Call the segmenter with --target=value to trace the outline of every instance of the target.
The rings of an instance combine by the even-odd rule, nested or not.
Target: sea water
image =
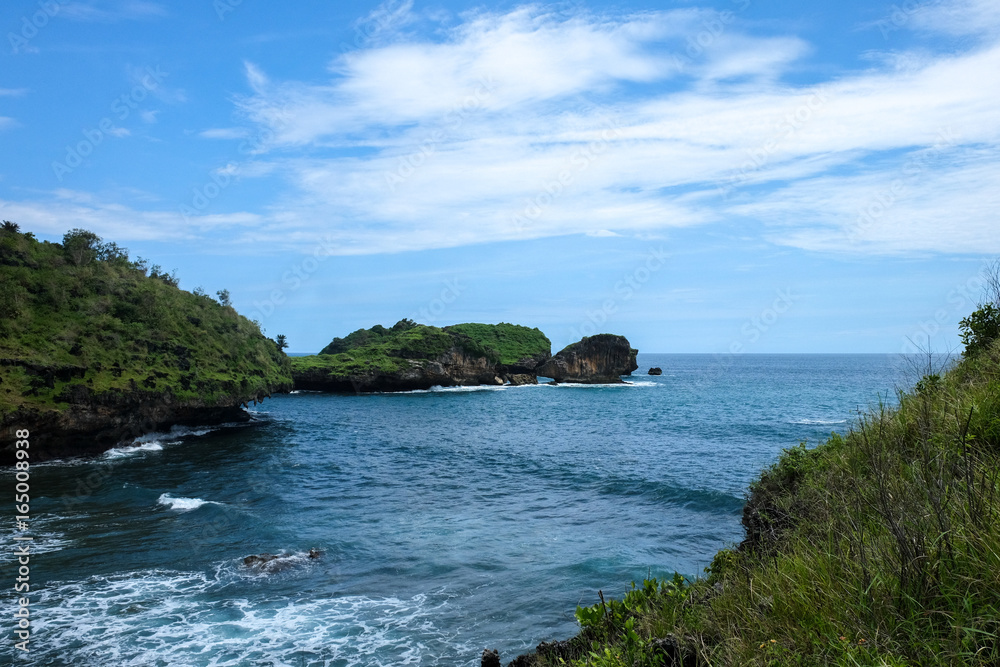
[[[9,535],[31,535],[31,651],[23,654],[10,638],[0,644],[0,662],[26,665],[299,666],[477,665],[483,648],[500,648],[504,663],[540,642],[575,635],[574,608],[624,593],[630,583],[650,576],[699,575],[717,550],[739,541],[746,486],[788,446],[818,444],[833,431],[845,433],[858,413],[915,381],[919,363],[893,355],[643,355],[628,385],[455,388],[393,394],[341,395],[302,392],[272,397],[255,410],[252,423],[153,434],[94,459],[35,465],[31,471],[32,519],[28,533],[15,532],[11,505]],[[15,610],[15,558],[12,547],[0,554],[5,609]],[[283,555],[273,568],[247,568],[242,558],[263,553]],[[14,489],[13,471],[3,471],[0,488]],[[651,365],[663,368],[662,376],[645,375]],[[2,624],[13,634],[12,614]]]

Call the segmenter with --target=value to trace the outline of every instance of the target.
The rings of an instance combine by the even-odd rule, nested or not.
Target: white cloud
[[[222,139],[227,140],[240,139],[246,137],[248,133],[245,128],[211,128],[199,132],[198,136],[208,139]]]
[[[995,37],[1000,27],[1000,4],[993,0],[954,0],[947,2],[927,3],[912,13],[914,27],[931,32],[940,32],[956,35],[979,35]]]
[[[158,3],[141,0],[120,0],[116,2],[71,2],[60,5],[59,15],[76,21],[109,23],[125,20],[138,20],[162,17],[168,15],[165,7]]]
[[[383,7],[363,47],[332,60],[328,81],[304,82],[274,80],[253,63],[244,63],[251,94],[237,102],[250,127],[205,129],[198,136],[217,139],[254,138],[254,161],[225,167],[216,173],[279,183],[278,194],[266,211],[203,219],[207,231],[245,214],[252,223],[237,231],[235,241],[290,245],[329,236],[341,254],[409,250],[568,234],[656,236],[671,228],[725,221],[764,223],[770,241],[815,250],[860,253],[929,251],[982,252],[992,248],[1000,182],[1000,129],[995,116],[1000,104],[1000,40],[965,43],[964,49],[935,53],[929,47],[873,57],[868,68],[804,85],[788,83],[790,69],[799,81],[810,46],[795,36],[749,34],[732,15],[724,23],[716,11],[681,10],[612,16],[524,7],[505,13],[479,12],[421,38],[398,30],[412,24],[412,8],[405,2]],[[942,31],[990,13],[989,4],[976,0],[936,4]],[[858,209],[902,175],[907,179],[890,208],[873,223],[857,228]],[[906,171],[929,154],[933,158],[914,181]],[[708,26],[721,26],[694,51],[688,47]],[[204,234],[195,216],[176,233]]]
[[[865,168],[869,179],[891,181],[906,152],[934,145],[941,131],[956,135],[945,155],[976,145],[996,146],[1000,141],[995,109],[1000,108],[1000,86],[983,84],[1000,70],[1000,43],[946,55],[898,54],[867,70],[806,87],[782,83],[782,74],[810,49],[796,37],[756,37],[738,32],[735,25],[714,36],[697,61],[688,57],[681,68],[691,83],[674,82],[671,49],[684,42],[684,31],[698,30],[710,14],[688,10],[608,18],[549,14],[531,7],[504,14],[478,14],[437,42],[413,40],[358,52],[335,60],[327,84],[274,83],[248,64],[248,77],[256,94],[241,103],[244,110],[274,136],[259,162],[272,164],[295,188],[277,206],[300,227],[331,226],[347,247],[377,249],[419,248],[572,233],[640,233],[749,215],[772,224],[793,220],[801,229],[772,235],[777,242],[801,245],[851,226],[855,213],[830,201],[858,195],[859,180],[843,175]],[[849,248],[933,249],[940,239],[929,220],[962,209],[955,199],[984,201],[984,195],[955,186],[924,192],[921,219],[929,221],[900,233],[892,220]],[[949,225],[965,225],[969,233],[955,235],[947,247],[979,251],[973,240],[983,223],[949,219]],[[365,157],[316,157],[316,150],[348,151],[366,147]],[[267,158],[268,147],[282,147],[284,158]],[[972,173],[954,170],[955,183]],[[314,154],[296,157],[296,146]]]
[[[534,8],[522,8],[507,14],[480,14],[451,32],[446,42],[413,41],[346,53],[329,65],[335,80],[323,85],[288,83],[272,88],[261,70],[248,62],[247,79],[257,95],[244,101],[243,107],[252,119],[278,129],[276,142],[297,145],[343,136],[374,127],[390,127],[414,123],[437,122],[469,105],[496,113],[513,112],[522,106],[559,100],[598,90],[609,92],[621,85],[669,78],[674,72],[664,50],[656,44],[668,37],[677,37],[682,26],[692,21],[692,12],[631,16],[617,22],[586,17],[565,17],[540,12]]]
[[[6,88],[0,88],[0,97],[17,97],[22,96],[28,92],[25,88],[12,89]]]
[[[108,201],[89,193],[65,189],[59,189],[36,201],[0,201],[0,217],[16,221],[22,228],[45,234],[61,235],[71,228],[85,228],[101,236],[119,242],[138,240],[195,240],[212,231],[228,228],[251,228],[261,223],[261,216],[248,213],[221,214],[200,216],[194,221],[186,221],[179,211],[157,211],[139,210],[114,202]]]

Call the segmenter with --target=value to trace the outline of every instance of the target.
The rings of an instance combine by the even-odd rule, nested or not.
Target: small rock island
[[[343,338],[336,338],[317,355],[291,358],[295,389],[359,393],[409,391],[434,387],[537,384],[539,377],[551,378],[556,382],[579,383],[622,383],[621,377],[637,369],[635,361],[636,352],[624,337],[607,334],[591,336],[569,346],[552,357],[550,340],[539,329],[504,323],[496,324],[466,323],[439,328],[402,319],[390,328],[377,325],[369,329],[360,329]]]

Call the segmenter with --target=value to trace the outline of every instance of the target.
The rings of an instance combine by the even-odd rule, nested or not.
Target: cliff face
[[[174,277],[129,259],[125,250],[78,229],[66,235],[63,244],[40,242],[9,224],[0,228],[0,463],[12,462],[15,430],[30,430],[32,460],[100,452],[125,439],[178,424],[204,424],[247,419],[239,406],[291,388],[290,363],[274,342],[264,337],[256,325],[209,297],[179,290]]]
[[[345,372],[319,367],[297,367],[294,373],[295,388],[299,389],[344,392],[407,391],[442,386],[502,385],[505,381],[498,376],[496,363],[486,357],[458,347],[452,347],[433,359],[402,359],[394,369],[372,367],[351,372]]]
[[[636,361],[637,350],[631,348],[629,341],[625,337],[609,334],[601,334],[584,338],[579,342],[569,345],[549,360],[534,369],[537,375],[551,378],[557,382],[582,383],[589,384],[622,383],[621,375],[629,375],[638,368]]]

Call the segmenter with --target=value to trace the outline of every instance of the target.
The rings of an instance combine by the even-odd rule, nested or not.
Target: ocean
[[[0,643],[0,661],[17,665],[252,666],[477,666],[483,648],[499,648],[504,664],[542,641],[575,635],[574,608],[598,602],[598,591],[615,598],[646,577],[701,574],[716,551],[742,539],[740,520],[746,486],[788,446],[818,444],[834,431],[844,434],[860,411],[882,400],[894,404],[897,389],[914,383],[921,362],[896,355],[638,355],[639,369],[626,385],[451,388],[395,394],[341,395],[302,392],[272,397],[254,409],[253,422],[155,433],[96,459],[39,464],[31,467],[31,616],[30,653],[15,650],[13,638]],[[5,609],[16,609],[14,548],[0,554]],[[265,553],[284,555],[262,567],[245,567],[243,557]],[[0,486],[14,492],[14,471],[1,471]],[[5,614],[5,633],[12,637],[12,614]],[[651,365],[663,368],[662,376],[644,375]],[[10,505],[9,537],[16,533]]]

